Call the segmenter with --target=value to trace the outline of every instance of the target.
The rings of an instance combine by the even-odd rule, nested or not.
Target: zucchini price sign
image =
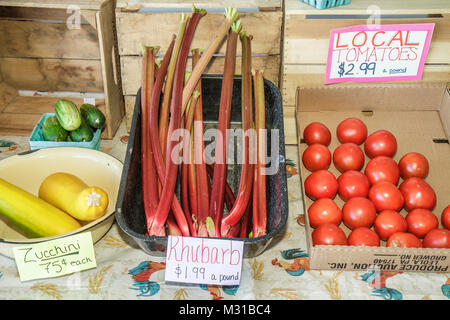
[[[56,277],[69,274],[96,267],[95,253],[93,246],[92,236],[90,232],[84,232],[77,234],[61,238],[13,248],[15,260],[19,273],[21,281]]]
[[[348,81],[362,82],[379,81],[391,81],[420,80],[429,48],[435,24],[429,24],[370,25],[363,25],[331,30],[325,84]]]

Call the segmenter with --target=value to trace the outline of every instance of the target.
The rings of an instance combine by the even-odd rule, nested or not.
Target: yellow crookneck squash
[[[99,218],[105,214],[107,209],[109,200],[106,192],[101,188],[94,186],[89,186],[83,181],[75,175],[63,172],[57,172],[47,177],[41,184],[39,191],[39,197],[69,214],[73,217],[81,221],[91,221]]]

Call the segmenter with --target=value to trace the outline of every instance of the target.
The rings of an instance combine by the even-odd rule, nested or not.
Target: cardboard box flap
[[[391,110],[399,111],[404,110],[415,111],[438,110],[441,104],[443,95],[446,89],[446,84],[431,84],[427,85],[419,84],[414,85],[372,84],[358,84],[360,85],[338,86],[298,87],[296,92],[297,108],[298,111],[314,111],[371,110]]]
[[[442,123],[447,139],[448,141],[450,138],[450,89],[448,88],[447,88],[443,96],[441,106],[439,112],[440,112],[440,116]]]

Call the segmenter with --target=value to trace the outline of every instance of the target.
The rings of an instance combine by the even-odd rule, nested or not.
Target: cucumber
[[[48,116],[44,121],[42,125],[42,134],[45,141],[66,141],[68,137],[68,133],[60,124],[56,116]]]
[[[82,117],[81,124],[77,129],[70,131],[70,137],[72,141],[79,142],[84,142],[91,141],[94,135],[93,129],[89,126],[84,117]]]
[[[106,121],[105,116],[100,109],[99,109],[93,105],[89,104],[82,104],[80,108],[81,115],[85,118],[90,126],[94,128],[99,129],[103,127]]]
[[[72,102],[68,100],[60,99],[55,105],[55,113],[57,118],[61,125],[65,130],[70,131],[77,129],[81,124],[81,114],[76,105]]]

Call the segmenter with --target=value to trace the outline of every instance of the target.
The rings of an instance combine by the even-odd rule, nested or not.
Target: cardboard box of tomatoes
[[[299,143],[299,157],[308,250],[311,269],[346,270],[364,271],[372,269],[390,272],[449,272],[450,259],[450,93],[446,85],[400,84],[358,84],[342,86],[298,87],[297,92],[296,119]]]

